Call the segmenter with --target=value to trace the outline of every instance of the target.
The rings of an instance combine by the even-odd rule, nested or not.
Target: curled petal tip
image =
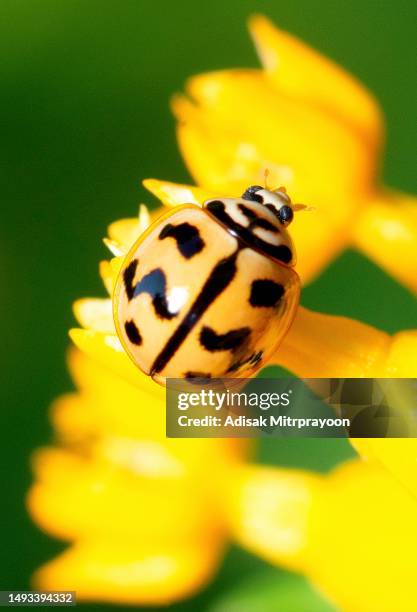
[[[68,332],[70,339],[80,348],[82,347],[79,345],[84,345],[85,341],[91,338],[93,338],[97,335],[104,335],[102,334],[98,334],[94,330],[78,328],[76,326],[75,328],[71,328]]]
[[[146,178],[141,181],[141,183],[146,189],[148,184],[151,184],[157,180],[158,179],[150,178]]]
[[[135,218],[131,218],[121,219],[110,224],[108,228],[108,234],[110,239],[116,243],[123,252],[122,254],[126,254],[135,241],[146,228],[146,215],[142,214]]]
[[[110,295],[112,295],[114,286],[122,264],[125,256],[118,256],[111,259],[110,261],[106,260],[100,262],[99,267],[99,272],[106,289]]]
[[[113,294],[112,293],[113,287],[113,276],[111,268],[109,261],[105,260],[100,262],[99,267],[99,273],[105,287],[109,295]]]
[[[254,40],[266,35],[279,31],[277,27],[272,22],[269,18],[264,15],[260,13],[254,13],[249,16],[247,23],[248,29],[250,34]]]
[[[152,178],[142,180],[143,186],[159,200],[166,206],[172,205],[167,195],[171,185],[174,186],[176,185],[167,181],[164,181]],[[178,204],[179,202],[174,203]]]
[[[248,25],[249,29],[256,27],[257,24],[266,24],[271,25],[271,23],[269,19],[264,15],[260,13],[252,13],[248,18]]]
[[[107,238],[103,238],[103,242],[113,255],[117,257],[125,254],[125,250],[121,247],[121,245],[114,240]]]
[[[206,200],[215,195],[201,188],[189,185],[179,184],[171,182],[154,179],[147,179],[143,181],[144,186],[166,206],[176,206],[190,203],[200,205]]]
[[[71,328],[68,332],[68,334],[73,343],[77,346],[78,346],[80,341],[82,338],[82,330],[79,328]]]
[[[154,194],[155,189],[159,182],[158,179],[151,178],[147,178],[142,180],[142,185],[149,191]]]
[[[186,83],[186,91],[190,98],[199,102],[206,103],[215,102],[217,98],[219,90],[224,82],[229,82],[233,84],[235,76],[241,72],[246,72],[243,70],[240,71],[236,69],[234,70],[225,70],[213,71],[201,74],[195,75],[188,79]],[[188,107],[192,107],[192,103],[185,97],[185,103],[181,101],[179,102],[186,108],[185,104],[188,103]]]
[[[249,29],[262,65],[278,88],[286,93],[314,104],[318,107],[330,111],[342,121],[351,125],[375,147],[379,147],[383,129],[380,110],[374,98],[360,82],[335,62],[288,32],[279,29],[272,22],[262,15],[255,15],[249,19]]]
[[[252,14],[248,20],[248,29],[256,48],[256,50],[262,63],[266,69],[275,69],[278,64],[278,55],[274,47],[274,38],[277,37],[280,31],[267,17],[261,14]]]
[[[191,101],[187,99],[188,98],[181,94],[175,94],[171,99],[170,104],[171,110],[177,120],[184,122],[188,119],[190,115],[195,109]]]
[[[146,204],[141,203],[139,206],[138,218],[140,223],[145,223],[146,221],[149,226],[150,222],[150,215],[149,210]]]

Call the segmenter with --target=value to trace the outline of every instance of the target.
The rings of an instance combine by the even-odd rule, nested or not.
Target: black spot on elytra
[[[230,331],[224,334],[218,334],[211,328],[206,326],[202,328],[200,335],[200,342],[205,349],[212,352],[217,351],[230,350],[233,352],[237,350],[248,338],[250,334],[250,328],[245,327]]]
[[[179,312],[173,312],[169,310],[166,295],[166,278],[164,273],[159,267],[146,275],[135,285],[133,292],[133,298],[145,293],[149,294],[152,298],[153,307],[158,316],[165,319],[171,319],[176,316]]]
[[[124,326],[126,334],[132,344],[139,346],[142,344],[142,338],[140,333],[134,321],[130,320],[125,322]]]
[[[280,301],[284,293],[284,287],[280,284],[268,279],[260,279],[252,282],[249,301],[252,306],[257,307],[275,307]]]
[[[125,289],[127,296],[129,301],[133,299],[134,295],[135,287],[133,286],[133,282],[135,275],[138,263],[138,259],[133,259],[126,268],[123,273],[123,277]]]
[[[184,374],[184,378],[189,382],[196,384],[202,384],[209,381],[212,377],[210,373],[206,373],[194,371],[189,371]]]
[[[200,236],[199,231],[196,227],[186,222],[185,222],[178,225],[168,224],[162,229],[159,235],[159,239],[162,240],[168,237],[172,237],[176,241],[178,249],[183,256],[188,260],[198,253],[204,248],[204,242]]]

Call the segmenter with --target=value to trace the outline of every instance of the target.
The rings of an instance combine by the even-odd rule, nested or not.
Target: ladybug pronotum
[[[202,208],[193,204],[180,205],[155,221],[133,246],[124,261],[116,283],[113,301],[114,316],[117,332],[123,346],[136,365],[161,385],[168,378],[202,379],[228,377],[237,378],[251,376],[265,364],[278,347],[293,321],[299,301],[300,283],[294,268],[294,249],[286,227],[292,220],[294,207],[284,189],[272,191],[256,185],[247,189],[241,198],[220,198],[206,201]]]

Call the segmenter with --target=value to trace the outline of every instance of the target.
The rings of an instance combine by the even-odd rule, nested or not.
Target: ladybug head
[[[281,225],[288,226],[293,219],[294,213],[291,200],[283,186],[276,190],[270,190],[258,185],[253,185],[248,188],[241,197],[246,200],[260,203],[273,212]]]
[[[293,211],[290,199],[284,192],[274,192],[256,185],[247,189],[241,198],[225,198],[206,201],[203,206],[208,213],[218,221],[234,236],[239,238],[241,242],[287,265],[295,265],[294,251],[290,236],[286,230],[286,226],[292,221]]]

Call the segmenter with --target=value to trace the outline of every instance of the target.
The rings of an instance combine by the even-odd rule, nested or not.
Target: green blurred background
[[[193,73],[226,67],[258,65],[244,24],[248,14],[260,11],[350,69],[378,96],[387,117],[388,134],[383,176],[388,185],[407,191],[417,192],[415,166],[417,69],[415,49],[417,9],[415,0],[353,0],[344,3],[332,0],[276,1],[213,0],[209,2],[146,0],[59,0],[0,0],[0,50],[1,148],[0,301],[2,348],[0,354],[2,379],[0,462],[2,485],[1,504],[0,589],[27,589],[32,570],[63,547],[36,529],[26,516],[23,499],[30,482],[29,456],[33,448],[52,440],[47,411],[52,398],[71,387],[64,361],[68,328],[74,324],[70,305],[76,297],[103,294],[97,271],[98,261],[107,255],[101,241],[109,221],[135,214],[140,201],[153,202],[139,183],[143,177],[155,177],[178,181],[190,181],[176,147],[174,125],[168,106],[169,96],[182,88],[185,79]],[[303,303],[313,309],[356,317],[391,332],[416,326],[416,300],[361,256],[348,251],[303,293]],[[244,552],[232,549],[215,583],[194,601],[177,605],[175,610],[308,611],[328,609],[316,599],[309,599],[308,588],[287,574],[273,570]],[[353,453],[345,442],[334,440],[266,440],[260,450],[260,461],[325,470]],[[282,607],[277,608],[277,587],[280,591]],[[84,605],[82,609],[103,609],[103,606]]]

